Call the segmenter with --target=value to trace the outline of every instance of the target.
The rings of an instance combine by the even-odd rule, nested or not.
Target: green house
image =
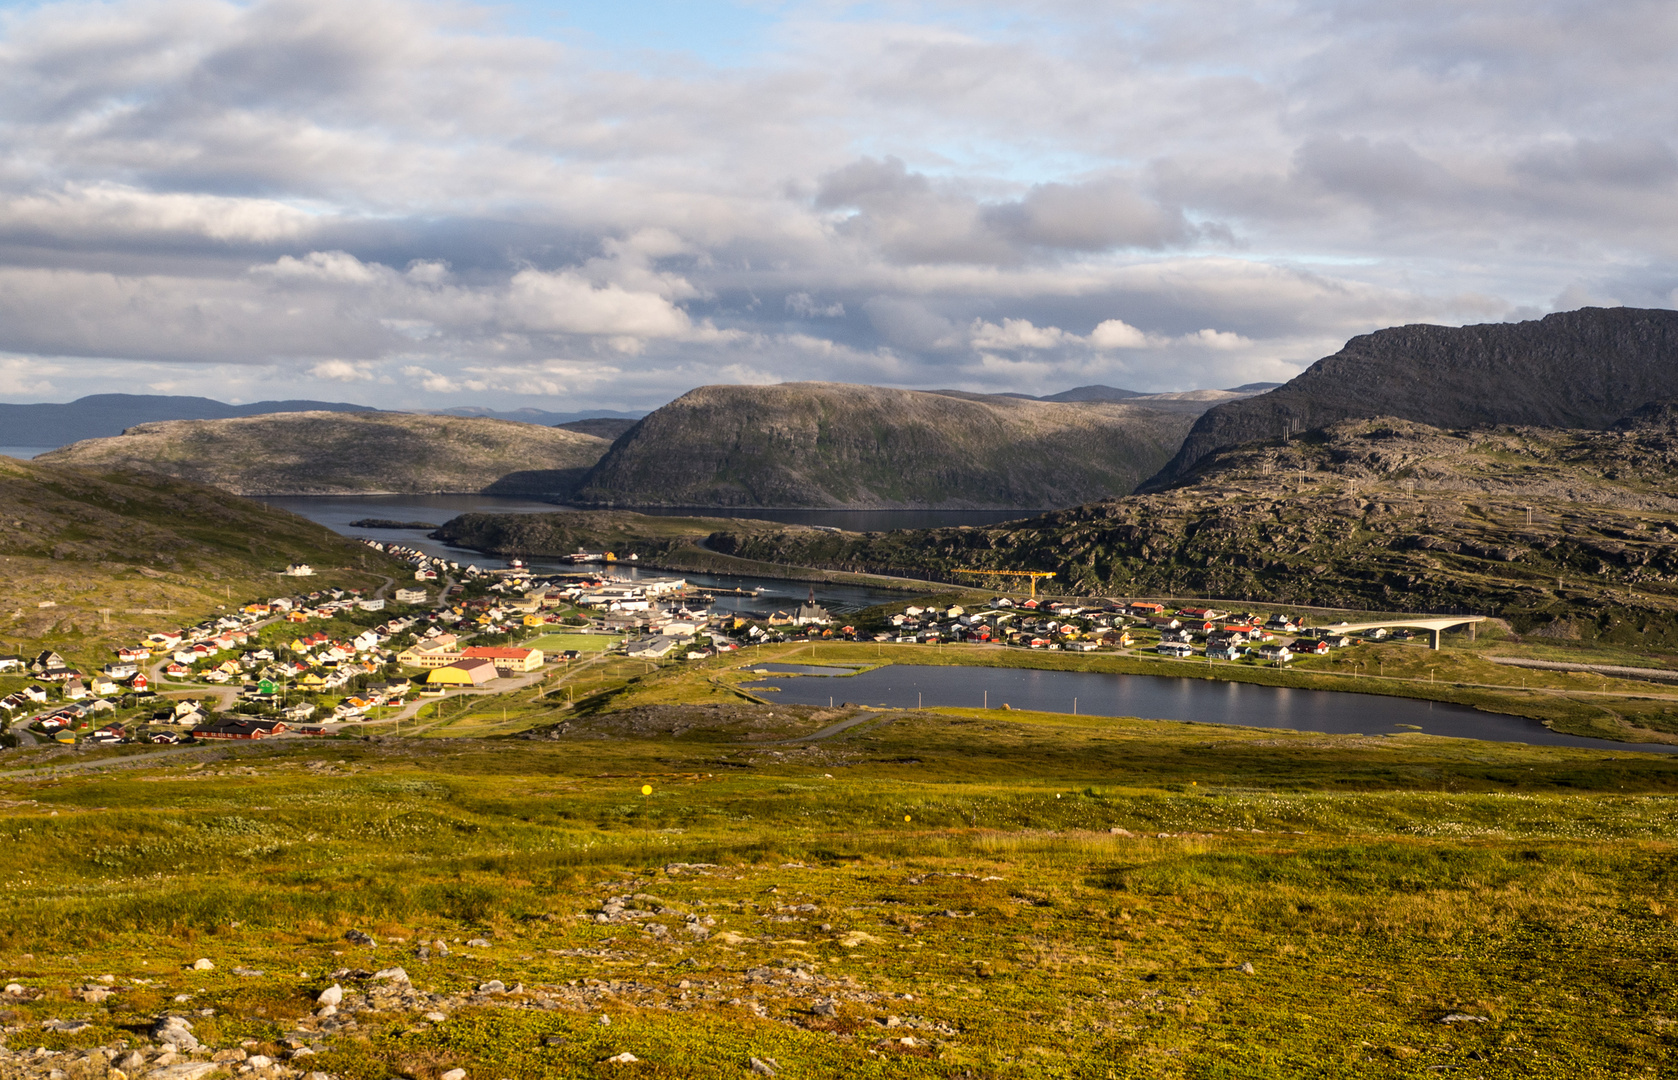
[[[271,679],[267,678],[261,678],[257,684],[257,693],[262,696],[272,696],[280,691],[279,685]]]

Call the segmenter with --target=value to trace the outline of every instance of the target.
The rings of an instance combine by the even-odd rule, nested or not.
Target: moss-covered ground
[[[326,1038],[310,1066],[344,1077],[433,1076],[458,1065],[475,1077],[746,1075],[750,1058],[774,1059],[781,1076],[1116,1077],[1562,1077],[1670,1075],[1678,1065],[1675,1038],[1678,762],[1667,756],[1488,744],[1423,736],[1343,737],[997,711],[861,712],[751,704],[719,672],[643,672],[589,707],[542,708],[565,727],[530,738],[293,741],[124,757],[122,767],[52,771],[87,757],[56,750],[8,752],[0,787],[1,974],[45,995],[8,1004],[9,1046],[68,1046],[130,1038],[162,1009],[191,1009],[201,1040],[277,1051],[306,1021],[323,986],[400,963],[420,990],[453,996],[441,1022],[391,1005]],[[104,974],[119,992],[100,1004],[68,996]],[[81,1032],[41,1029],[50,1019],[89,1019]],[[462,996],[490,978],[517,993]],[[857,725],[815,741],[810,737],[849,718]]]

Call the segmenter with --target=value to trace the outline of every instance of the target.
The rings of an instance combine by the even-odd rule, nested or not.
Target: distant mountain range
[[[1051,395],[1035,396],[1019,393],[1009,393],[998,396],[1014,397],[1049,402],[1076,402],[1131,401],[1138,399],[1176,398],[1181,395],[1142,392],[1096,384],[1074,388]],[[1255,382],[1232,388],[1221,392],[1232,394],[1254,394],[1275,388],[1283,384],[1271,382]],[[1190,391],[1185,393],[1193,394],[1216,393],[1220,391]]]
[[[86,396],[68,403],[0,404],[0,443],[8,446],[54,448],[82,440],[115,436],[134,425],[177,420],[220,420],[278,413],[313,412],[389,412],[364,404],[307,400],[272,400],[235,405],[204,397],[163,395],[101,394]],[[530,408],[502,411],[471,405],[435,411],[435,415],[482,417],[553,427],[603,420],[623,431],[645,413],[598,410],[552,412]],[[569,429],[589,434],[595,432],[573,426]]]
[[[378,412],[296,412],[220,420],[173,421],[136,425],[120,436],[82,441],[35,458],[41,464],[159,472],[245,495],[425,493],[477,493],[566,497],[610,445],[605,439],[561,429],[488,418]]]
[[[0,443],[10,446],[56,447],[82,440],[119,435],[125,429],[137,424],[168,420],[225,419],[283,412],[315,411],[330,412],[377,412],[370,406],[348,403],[305,400],[265,401],[236,406],[204,397],[119,394],[89,395],[68,403],[0,404]]]
[[[438,410],[425,410],[433,414],[469,417],[483,417],[548,426],[565,426],[580,421],[586,421],[604,418],[633,421],[647,414],[644,410],[627,412],[601,409],[567,412],[553,412],[531,408],[500,411],[478,406],[461,406]]]

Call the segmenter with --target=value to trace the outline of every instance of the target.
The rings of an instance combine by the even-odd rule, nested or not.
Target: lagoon
[[[959,666],[885,665],[856,675],[836,666],[825,674],[767,677],[746,687],[784,703],[827,706],[831,701],[895,708],[937,707],[998,708],[1003,704],[1025,710],[1192,722],[1332,734],[1396,734],[1419,731],[1432,735],[1529,744],[1662,753],[1678,753],[1678,746],[1593,739],[1557,733],[1529,718],[1484,712],[1452,704],[1370,694],[1278,687],[1186,677]]]

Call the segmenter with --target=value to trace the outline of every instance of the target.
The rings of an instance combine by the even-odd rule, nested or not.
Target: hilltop
[[[1062,506],[1129,491],[1174,452],[1201,406],[1163,408],[1106,402],[1066,404],[953,392],[926,392],[832,383],[793,383],[770,386],[713,386],[698,388],[643,418],[614,444],[573,496],[578,503],[611,506],[904,508],[1034,508]]]
[[[1445,428],[1501,424],[1602,430],[1648,402],[1678,395],[1678,310],[1584,308],[1527,322],[1456,327],[1411,324],[1352,338],[1340,352],[1320,360],[1284,386],[1245,400],[1217,405],[1199,418],[1172,460],[1138,490],[1159,490],[1188,477],[1205,458],[1217,450],[1356,418],[1387,416]]]
[[[76,443],[42,456],[39,461],[103,469],[118,468],[159,472],[247,495],[301,495],[462,492],[564,496],[608,448],[608,441],[578,432],[489,418],[414,414],[301,412],[222,420],[168,422],[139,425],[117,437]]]
[[[1678,648],[1678,430],[1671,407],[1656,404],[1611,431],[1517,427],[1445,430],[1394,418],[1342,421],[1301,438],[1216,451],[1190,481],[1163,492],[1102,501],[998,526],[863,534],[796,531],[717,534],[706,541],[711,550],[754,559],[847,570],[954,578],[960,567],[1054,570],[1056,592],[1221,597],[1328,607],[1417,611],[1464,610],[1504,617],[1516,632],[1557,640],[1599,640],[1637,648]]]
[[[9,643],[46,641],[58,648],[125,640],[136,630],[195,619],[227,601],[288,591],[278,573],[294,562],[310,563],[321,573],[309,582],[373,586],[391,572],[383,556],[302,517],[201,485],[148,472],[91,471],[0,456],[0,637]]]

